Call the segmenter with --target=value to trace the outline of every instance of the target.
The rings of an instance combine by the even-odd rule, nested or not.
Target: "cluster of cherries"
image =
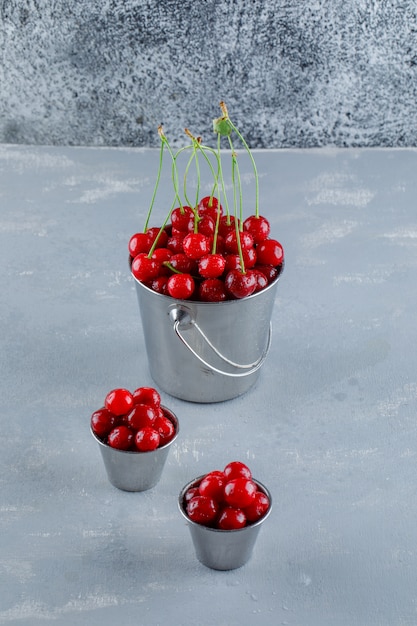
[[[282,269],[284,258],[283,246],[275,239],[270,238],[270,225],[266,217],[251,215],[241,223],[238,218],[223,214],[222,206],[215,196],[205,196],[198,204],[196,209],[186,206],[177,207],[171,212],[170,221],[164,228],[150,227],[144,232],[133,234],[128,243],[132,273],[135,278],[156,292],[178,299],[190,299],[199,301],[216,302],[247,297],[265,288],[277,278]]]
[[[256,522],[264,516],[270,507],[269,497],[261,490],[253,479],[251,471],[248,466],[239,461],[231,461],[222,471],[214,470],[205,475],[199,482],[188,489],[184,496],[183,507],[191,521],[213,528],[224,530],[236,530]]]
[[[148,452],[167,444],[174,437],[176,430],[175,426],[169,417],[169,413],[161,405],[161,398],[159,392],[154,387],[139,387],[132,394],[129,390],[122,388],[117,388],[110,391],[106,396],[103,407],[93,413],[90,420],[91,428],[94,434],[104,443],[114,448],[125,451]]]

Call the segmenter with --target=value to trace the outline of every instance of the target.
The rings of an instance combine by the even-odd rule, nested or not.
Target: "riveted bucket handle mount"
[[[272,326],[270,322],[267,344],[263,353],[256,361],[248,364],[239,364],[229,359],[224,355],[214,346],[201,328],[193,318],[190,310],[183,305],[174,305],[169,310],[169,317],[173,325],[173,329],[180,340],[187,348],[204,366],[217,373],[225,376],[234,377],[243,377],[254,373],[262,366],[270,349],[272,333]],[[195,329],[218,357],[227,364],[241,371],[237,372],[227,372],[219,369],[210,364],[201,357],[191,346],[180,331],[192,328],[196,328]]]

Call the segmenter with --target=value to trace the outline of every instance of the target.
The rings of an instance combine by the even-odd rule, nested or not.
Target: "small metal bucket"
[[[234,398],[246,392],[256,381],[269,350],[271,341],[271,318],[279,277],[263,290],[243,299],[212,303],[188,300],[179,300],[154,292],[134,277],[142,323],[150,373],[157,386],[169,394],[183,400],[202,403],[220,402]]]
[[[178,419],[172,412],[165,407],[161,407],[165,414],[173,423],[175,427],[175,435],[168,443],[152,451],[145,452],[133,451],[125,451],[113,448],[102,441],[91,431],[92,435],[99,445],[105,468],[110,483],[115,487],[121,490],[133,492],[138,492],[150,489],[158,483],[161,477],[169,451],[170,447],[178,435],[179,429]]]
[[[223,530],[207,527],[190,520],[186,513],[184,506],[184,496],[188,489],[198,485],[203,477],[201,476],[186,485],[180,493],[178,503],[180,512],[186,520],[189,528],[197,559],[204,565],[212,569],[221,570],[230,570],[239,568],[246,564],[252,556],[254,546],[262,525],[269,515],[271,510],[272,501],[270,493],[262,483],[253,479],[259,490],[264,492],[268,496],[270,503],[269,509],[261,519],[254,523],[237,530]]]

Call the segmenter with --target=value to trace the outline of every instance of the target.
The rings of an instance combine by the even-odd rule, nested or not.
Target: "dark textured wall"
[[[0,47],[0,142],[12,143],[159,146],[157,127],[161,121],[173,144],[183,143],[184,125],[210,143],[212,139],[211,120],[219,114],[218,102],[225,99],[232,117],[253,147],[370,146],[417,146],[417,0],[184,0],[180,2],[172,0],[0,0],[1,14]]]

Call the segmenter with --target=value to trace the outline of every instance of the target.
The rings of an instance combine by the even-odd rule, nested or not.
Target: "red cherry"
[[[229,271],[225,278],[225,284],[226,288],[234,297],[239,299],[250,296],[255,291],[257,284],[256,277],[252,270],[248,270],[244,275],[239,269]]]
[[[149,237],[151,242],[151,247],[157,238],[156,248],[162,247],[166,247],[169,238],[167,233],[165,230],[158,227],[154,227],[147,229],[146,233],[147,233]]]
[[[174,298],[179,299],[187,299],[191,297],[193,293],[195,288],[195,284],[194,280],[190,274],[184,273],[182,274],[174,274],[168,279],[167,286],[167,290],[169,295]]]
[[[141,232],[143,233],[137,233],[132,236],[129,241],[128,245],[128,249],[130,254],[132,258],[138,254],[142,252],[148,253],[151,247],[151,242],[148,234]]]
[[[198,232],[207,236],[208,237],[213,237],[215,230],[215,220],[208,215],[204,215],[198,223]],[[192,229],[194,225],[193,223]]]
[[[238,253],[238,241],[237,236],[235,230],[230,230],[225,237],[225,248],[227,252],[234,253]],[[251,234],[245,231],[239,231],[239,237],[241,245],[242,250],[244,250],[253,247],[254,243],[253,238]]]
[[[257,253],[257,260],[259,264],[264,265],[269,265],[276,266],[282,264],[284,257],[284,253],[282,245],[276,240],[272,239],[267,239],[259,244],[256,249]]]
[[[167,294],[166,284],[167,286],[168,276],[166,275],[161,275],[146,283],[149,288],[156,292],[165,295]]]
[[[145,452],[154,450],[159,447],[160,439],[160,434],[153,428],[148,426],[142,428],[138,430],[135,436],[135,445],[137,449],[141,452]]]
[[[242,528],[246,526],[247,518],[244,511],[238,508],[230,507],[225,507],[221,512],[217,522],[217,527],[222,530],[236,530]]]
[[[104,404],[105,408],[109,411],[114,415],[119,416],[126,414],[133,408],[133,397],[131,393],[126,389],[122,388],[117,388],[110,391],[106,396]]]
[[[268,281],[268,283],[272,283],[277,277],[279,274],[279,269],[271,265],[259,265],[257,264],[254,268],[254,270],[259,271],[261,271],[266,277]]]
[[[210,241],[208,237],[200,233],[190,233],[186,235],[183,241],[183,250],[187,256],[193,259],[198,259],[210,252]]]
[[[131,266],[131,271],[134,277],[139,281],[146,282],[155,278],[158,276],[160,268],[160,264],[156,259],[150,258],[144,253],[139,253],[133,260]]]
[[[200,216],[207,215],[211,216],[216,221],[218,213],[220,210],[220,215],[222,215],[223,210],[217,198],[213,196],[206,196],[201,199],[198,205],[198,213]]]
[[[215,279],[207,279],[201,282],[200,286],[198,291],[199,299],[204,302],[220,302],[224,301],[228,299],[228,297],[224,283],[222,280],[214,278]]]
[[[217,501],[221,501],[223,498],[223,491],[225,483],[225,477],[223,472],[217,471],[213,471],[204,476],[199,485],[199,491],[200,495],[210,497]]]
[[[189,518],[193,521],[200,524],[207,525],[214,521],[218,513],[218,506],[214,499],[200,495],[192,498],[187,504],[186,510]]]
[[[193,498],[200,495],[199,492],[198,487],[190,487],[186,492],[184,496],[184,502],[187,504]]]
[[[205,278],[216,278],[222,275],[226,265],[226,261],[224,257],[220,254],[209,254],[200,258],[198,264],[198,270],[200,275]]]
[[[250,215],[244,222],[243,225],[244,230],[250,233],[252,236],[255,244],[259,243],[264,240],[268,238],[270,231],[270,224],[268,220],[261,216]]]
[[[166,444],[172,439],[175,434],[175,427],[173,423],[169,418],[162,414],[162,415],[157,416],[153,425],[153,428],[159,432],[160,438],[160,447]]]
[[[153,406],[159,408],[161,403],[161,397],[159,393],[155,388],[147,386],[141,386],[132,393],[134,404],[145,404]]]
[[[170,236],[167,242],[167,248],[171,250],[175,254],[179,253],[183,253],[183,241],[185,234],[181,232],[180,234],[179,232],[174,234],[174,233]]]
[[[230,231],[235,231],[235,225],[237,220],[239,227],[239,220],[233,216],[228,215],[224,215],[220,218],[219,227],[219,231],[218,231],[221,236],[226,237]]]
[[[257,490],[257,486],[252,480],[242,477],[240,478],[236,478],[229,481],[225,484],[224,491],[224,498],[227,504],[233,507],[245,509],[253,503]]]
[[[251,479],[252,475],[251,471],[248,466],[243,463],[239,461],[232,461],[226,465],[223,471],[224,475],[228,481],[237,478],[242,478]]]
[[[153,426],[157,416],[157,412],[155,407],[145,404],[135,404],[134,408],[131,411],[126,418],[126,424],[133,430],[137,430],[141,429],[145,427],[149,427]]]
[[[258,490],[253,501],[249,506],[245,508],[245,512],[248,522],[254,523],[263,516],[267,511],[269,509],[270,503],[269,499],[266,494]]]
[[[198,270],[197,262],[189,257],[183,252],[172,255],[169,261],[170,265],[176,269],[180,273],[196,274]]]
[[[253,270],[257,280],[257,285],[255,291],[256,292],[262,291],[264,289],[269,285],[268,280],[265,275],[264,273],[259,270]]]
[[[157,262],[161,264],[168,260],[172,257],[173,253],[169,248],[165,248],[161,247],[160,248],[156,248],[153,252],[151,256],[151,258],[156,260]]]
[[[120,425],[112,429],[108,436],[107,441],[108,445],[114,448],[121,450],[129,450],[132,446],[134,439],[134,435],[130,428],[124,425]]]
[[[187,206],[183,206],[174,209],[171,214],[171,219],[172,227],[178,231],[182,232],[187,233],[190,220],[194,220],[194,213],[191,207]]]
[[[96,436],[103,439],[109,434],[116,424],[117,419],[115,415],[103,407],[92,414],[90,422],[92,430]]]

